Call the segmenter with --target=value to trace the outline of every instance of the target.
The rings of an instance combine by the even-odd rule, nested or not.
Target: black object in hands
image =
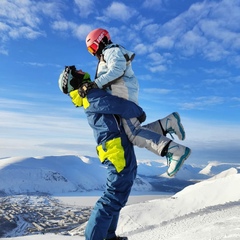
[[[83,84],[82,85],[78,90],[79,94],[82,98],[86,97],[86,96],[90,89],[94,88],[98,88],[98,87],[95,82],[87,82]]]
[[[86,81],[90,81],[90,77],[89,79],[84,79],[84,77],[85,75],[80,73],[77,71],[75,66],[70,66],[71,74],[73,77],[70,81],[71,86],[75,89],[74,90],[78,89],[85,81],[88,82]]]
[[[144,111],[143,114],[139,117],[137,118],[141,124],[143,122],[146,120],[146,113]]]

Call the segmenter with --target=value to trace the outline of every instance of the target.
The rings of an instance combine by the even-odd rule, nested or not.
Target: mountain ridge
[[[0,192],[7,194],[16,194],[42,192],[49,194],[73,192],[81,192],[98,190],[102,191],[105,187],[106,171],[104,166],[99,162],[98,158],[88,156],[66,155],[61,156],[51,156],[31,157],[27,158],[21,157],[12,157],[0,159]],[[221,172],[228,169],[233,168],[239,173],[240,164],[226,164],[214,162],[203,167],[193,166],[185,163],[175,178],[170,178],[166,175],[167,165],[161,160],[159,161],[152,161],[138,162],[138,174],[133,187],[133,191],[150,191],[176,192],[187,186],[193,184],[197,181],[208,179]]]

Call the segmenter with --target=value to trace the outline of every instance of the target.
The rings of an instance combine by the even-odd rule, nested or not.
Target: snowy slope
[[[122,209],[119,227],[119,233],[132,236],[131,240],[149,239],[153,240],[170,239],[209,239],[222,239],[227,233],[235,235],[237,234],[238,238],[225,238],[228,239],[240,239],[240,190],[238,186],[240,185],[240,174],[237,174],[237,169],[231,169],[222,173],[210,180],[203,181],[199,183],[187,187],[170,198],[158,200],[153,200],[145,203],[128,206]],[[228,228],[225,218],[234,229]],[[202,223],[207,229],[202,230]],[[210,237],[211,233],[218,238]],[[202,233],[208,231],[208,236]],[[222,235],[220,235],[221,227],[223,231]],[[200,237],[194,237],[194,234]],[[191,233],[184,234],[189,231]]]

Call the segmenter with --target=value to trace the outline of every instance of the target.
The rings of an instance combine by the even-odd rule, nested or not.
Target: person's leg
[[[173,113],[169,115],[164,118],[159,120],[159,124],[160,123],[163,130],[163,134],[165,135],[168,133],[170,134],[172,138],[173,138],[172,134],[176,134],[178,136],[179,140],[184,140],[186,135],[184,129],[184,128],[181,122],[180,116],[177,112],[173,112]]]
[[[132,118],[130,119],[122,119],[124,129],[130,141],[135,145],[141,148],[145,148],[154,153],[160,156],[161,156],[162,151],[165,146],[170,140],[170,139],[166,137],[162,134],[160,134],[151,130],[151,129],[155,129],[160,126],[159,123],[155,122],[154,124],[147,126],[150,128],[142,127],[140,124],[137,118]]]
[[[167,174],[170,176],[174,176],[179,170],[185,160],[190,156],[191,150],[184,146],[174,142],[168,138],[149,129],[141,126],[136,118],[130,119],[122,119],[123,123],[124,129],[130,141],[135,145],[139,147],[144,148],[143,147],[156,154],[163,157],[166,156],[168,161],[168,167]],[[151,126],[157,127],[157,121]]]
[[[100,198],[96,203],[93,209],[87,224],[85,231],[85,236],[86,240],[94,240],[105,239],[109,227],[112,220],[112,215],[109,215],[104,205],[105,205],[102,198]]]
[[[185,160],[189,157],[191,153],[191,149],[182,145],[179,144],[172,141],[170,141],[165,147],[162,153],[162,156],[166,156],[167,160],[167,163],[168,167],[167,172],[168,176],[172,177],[173,176],[179,171]]]
[[[129,141],[125,133],[123,137],[122,135],[122,143],[124,150],[125,154],[126,166],[118,175],[114,167],[111,163],[107,161],[108,166],[111,170],[110,171],[116,176],[117,174],[117,179],[108,181],[109,184],[107,186],[106,196],[110,199],[112,199],[112,203],[115,205],[121,206],[115,212],[113,216],[112,221],[109,227],[107,237],[106,239],[111,239],[115,237],[116,237],[116,231],[119,217],[120,211],[126,204],[131,191],[132,186],[136,177],[137,171],[137,164],[133,146]]]
[[[108,229],[108,236],[116,236],[116,232],[115,234],[116,231],[119,217],[119,213],[115,215],[114,215],[112,219],[111,223]]]
[[[135,156],[132,144],[128,140],[126,136],[124,140],[122,137],[122,143],[124,151],[124,155],[126,162],[126,166],[121,172],[117,172],[115,166],[111,163],[110,159],[105,160],[104,163],[107,167],[108,174],[107,175],[106,189],[102,196],[97,202],[92,212],[90,217],[86,228],[85,233],[86,240],[93,240],[110,239],[116,237],[116,230],[120,211],[125,205],[128,199],[134,180],[136,176],[137,165]],[[126,141],[127,144],[123,143]]]
[[[151,130],[152,131],[165,136],[169,133],[173,139],[172,133],[176,134],[178,136],[179,140],[184,140],[186,135],[184,129],[184,128],[181,122],[180,116],[177,112],[173,112],[173,113],[169,115],[164,118],[160,119],[148,124],[141,126],[143,127]]]
[[[161,135],[167,136],[166,135],[165,133],[164,135],[164,131],[161,125],[161,124],[160,120],[156,120],[156,121],[149,123],[145,125],[142,125],[143,128],[146,128],[152,131]]]

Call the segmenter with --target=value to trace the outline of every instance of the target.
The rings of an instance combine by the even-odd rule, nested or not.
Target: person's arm
[[[103,90],[98,89],[94,89],[89,92],[87,97],[91,98],[90,106],[88,110],[93,112],[105,114],[113,114],[118,115],[122,118],[128,119],[133,118],[139,118],[146,114],[145,113],[142,108],[137,105],[134,103],[125,99],[109,94]],[[98,97],[92,97],[93,95]],[[97,90],[97,94],[96,96],[96,92]]]
[[[126,60],[124,56],[119,47],[115,47],[105,50],[104,55],[104,61],[105,59],[107,65],[108,71],[100,76],[94,80],[98,87],[102,89],[106,85],[119,78],[123,75],[126,69]]]

